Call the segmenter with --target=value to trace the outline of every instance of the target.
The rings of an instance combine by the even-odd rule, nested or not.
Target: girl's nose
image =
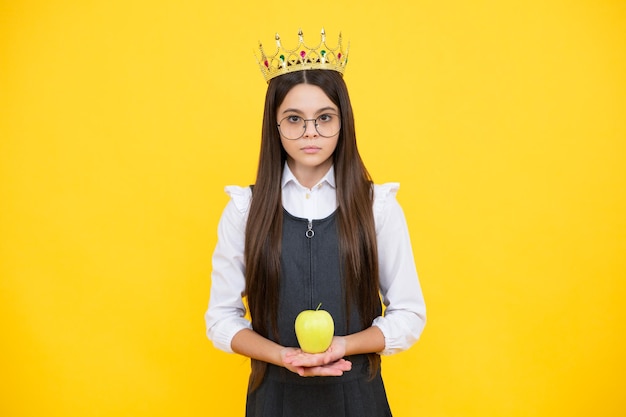
[[[314,138],[318,137],[318,133],[315,125],[317,121],[313,120],[305,120],[305,132],[303,136],[303,137],[308,138]]]

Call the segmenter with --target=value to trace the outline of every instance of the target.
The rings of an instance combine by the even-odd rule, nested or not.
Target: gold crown
[[[286,73],[310,69],[324,69],[333,70],[343,74],[348,60],[348,49],[343,50],[341,33],[339,34],[337,47],[331,48],[326,42],[326,37],[324,29],[321,30],[321,41],[314,47],[307,46],[304,42],[302,30],[298,31],[299,42],[295,49],[288,49],[283,47],[278,34],[275,36],[277,47],[276,52],[272,55],[266,55],[260,42],[259,43],[259,48],[261,56],[257,58],[261,71],[267,83],[273,78]]]

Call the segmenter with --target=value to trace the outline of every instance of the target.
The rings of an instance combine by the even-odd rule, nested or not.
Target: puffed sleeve
[[[231,341],[235,334],[245,328],[251,328],[251,324],[245,317],[246,310],[242,298],[245,290],[244,257],[245,228],[251,195],[251,191],[249,187],[228,186],[225,191],[231,197],[223,212],[218,225],[218,240],[212,258],[211,289],[209,303],[205,316],[207,335],[217,349],[232,353]]]
[[[384,315],[375,319],[373,325],[378,327],[383,333],[385,340],[385,349],[380,353],[384,355],[396,353],[407,349],[419,339],[426,322],[426,313],[424,300],[415,265],[413,253],[407,225],[403,210],[396,199],[396,194],[399,188],[399,183],[387,183],[380,185],[375,185],[374,211],[378,248],[380,279],[380,289],[383,301],[386,307]]]

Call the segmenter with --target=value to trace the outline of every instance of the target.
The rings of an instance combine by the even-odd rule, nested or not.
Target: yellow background
[[[625,388],[626,203],[626,5],[624,1],[583,0],[471,1],[449,0],[372,2],[363,0],[302,2],[0,0],[0,416],[242,416],[249,362],[216,350],[205,337],[203,317],[210,289],[210,255],[215,244],[217,220],[227,200],[223,185],[254,182],[265,86],[252,55],[258,40],[271,47],[276,30],[288,46],[300,26],[312,41],[324,25],[330,40],[340,31],[352,42],[346,78],[353,100],[361,152],[376,182],[401,181],[400,199],[408,219],[430,319],[421,341],[409,351],[383,360],[383,372],[395,416],[625,416]]]

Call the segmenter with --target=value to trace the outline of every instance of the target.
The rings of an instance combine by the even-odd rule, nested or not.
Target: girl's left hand
[[[300,349],[288,352],[283,359],[285,363],[290,365],[295,368],[302,368],[303,373],[299,372],[303,377],[311,374],[310,371],[320,367],[332,367],[341,364],[344,369],[346,363],[351,365],[351,363],[343,358],[346,352],[346,342],[343,336],[334,336],[330,346],[325,352],[313,354],[302,352]]]

